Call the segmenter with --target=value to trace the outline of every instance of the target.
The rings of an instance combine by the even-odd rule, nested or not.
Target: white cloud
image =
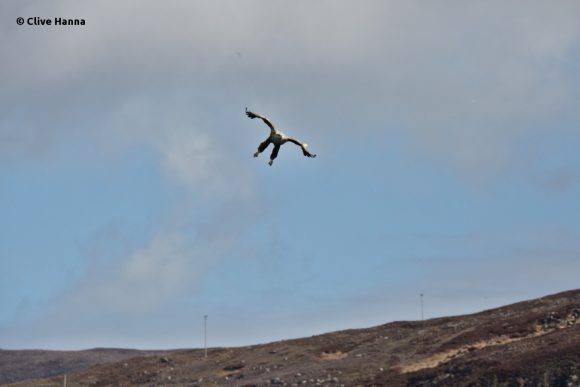
[[[72,293],[66,299],[65,304],[67,309],[71,307],[76,310],[84,310],[87,314],[92,314],[87,307],[99,313],[106,311],[130,315],[147,313],[156,309],[171,296],[187,284],[195,281],[197,271],[201,271],[206,263],[196,253],[182,236],[174,234],[156,235],[148,245],[135,251],[127,257],[116,264],[108,267],[94,267],[88,272],[86,277]]]
[[[212,193],[223,192],[238,196],[247,196],[252,193],[254,177],[248,170],[240,166],[227,152],[219,141],[214,136],[210,135],[211,131],[200,131],[196,132],[186,128],[182,130],[177,130],[169,134],[165,140],[155,140],[151,145],[157,148],[162,157],[162,165],[169,174],[177,180],[195,189]]]

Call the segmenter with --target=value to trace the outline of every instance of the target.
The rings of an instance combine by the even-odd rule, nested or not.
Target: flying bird
[[[259,118],[270,128],[270,136],[258,146],[257,152],[253,153],[255,158],[268,147],[271,142],[274,146],[268,163],[271,167],[273,161],[277,156],[281,145],[287,142],[291,142],[301,147],[304,156],[312,158],[316,157],[316,154],[313,154],[308,151],[308,144],[299,141],[291,137],[286,136],[285,134],[275,128],[271,121],[270,121],[264,116],[253,113],[246,108],[245,112],[250,119]]]

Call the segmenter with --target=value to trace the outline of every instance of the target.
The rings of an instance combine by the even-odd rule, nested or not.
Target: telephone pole
[[[423,298],[424,294],[422,293],[420,293],[421,309],[421,320],[424,320],[423,303]]]
[[[204,316],[204,357],[207,358],[207,317],[209,316],[205,315]]]

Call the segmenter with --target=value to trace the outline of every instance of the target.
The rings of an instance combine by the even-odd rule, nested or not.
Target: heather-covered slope
[[[580,386],[580,289],[534,300],[523,302],[475,314],[413,322],[395,322],[372,328],[342,331],[306,338],[247,347],[210,349],[206,360],[202,350],[189,350],[144,356],[94,367],[68,376],[68,386],[141,385],[186,385],[193,386],[228,385],[251,386],[274,385],[321,385],[432,386],[436,385],[459,386],[465,385],[500,386],[544,385],[549,386]],[[26,381],[17,385],[62,385],[62,376],[41,381]]]

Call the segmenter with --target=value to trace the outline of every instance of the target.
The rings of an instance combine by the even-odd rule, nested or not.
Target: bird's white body
[[[288,137],[283,133],[280,131],[276,130],[271,133],[270,138],[271,142],[275,145],[281,145],[288,141]]]

